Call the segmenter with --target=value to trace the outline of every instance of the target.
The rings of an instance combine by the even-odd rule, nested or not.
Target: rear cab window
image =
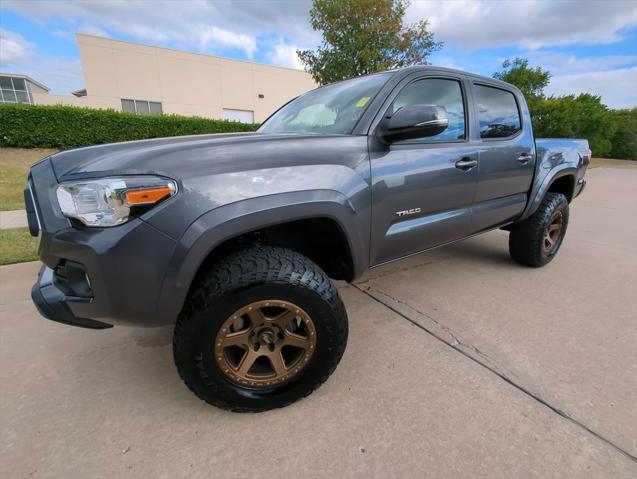
[[[478,116],[480,137],[483,139],[504,139],[512,137],[518,134],[522,128],[520,112],[514,94],[509,91],[494,87],[476,84],[474,87],[477,114]]]

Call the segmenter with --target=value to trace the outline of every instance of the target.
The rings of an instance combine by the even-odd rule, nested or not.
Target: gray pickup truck
[[[591,154],[586,139],[534,140],[525,97],[513,86],[493,79],[447,69],[419,66],[360,77],[312,90],[281,107],[254,133],[166,138],[90,147],[54,154],[31,167],[25,197],[31,234],[39,237],[38,250],[43,265],[31,296],[41,315],[61,323],[97,329],[119,325],[152,326],[174,324],[173,357],[183,381],[198,397],[216,406],[236,411],[260,411],[284,406],[311,393],[334,371],[345,349],[348,331],[347,314],[338,292],[329,278],[351,282],[368,269],[497,228],[510,231],[510,257],[524,265],[539,268],[553,259],[563,241],[569,218],[569,203],[582,191]]]

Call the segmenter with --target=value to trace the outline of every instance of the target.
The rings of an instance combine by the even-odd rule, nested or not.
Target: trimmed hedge
[[[254,131],[259,125],[195,117],[187,117],[175,115],[150,115],[144,116],[114,111],[58,105],[49,106],[45,105],[0,104],[0,146],[30,148],[36,147],[65,149],[91,145],[162,137],[201,134]]]

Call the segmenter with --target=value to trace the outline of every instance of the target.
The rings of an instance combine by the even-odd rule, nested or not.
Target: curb
[[[0,211],[0,229],[8,229],[28,227],[28,224],[25,210],[15,210],[13,211]]]

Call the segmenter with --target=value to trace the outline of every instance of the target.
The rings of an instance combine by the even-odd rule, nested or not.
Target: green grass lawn
[[[15,229],[0,229],[0,266],[5,265],[30,261],[34,261],[38,259],[36,252],[36,238],[31,236],[27,228],[17,228]]]
[[[26,183],[28,171],[32,164],[49,155],[58,151],[53,149],[40,149],[0,148],[0,211],[24,209],[23,194],[23,190]]]

